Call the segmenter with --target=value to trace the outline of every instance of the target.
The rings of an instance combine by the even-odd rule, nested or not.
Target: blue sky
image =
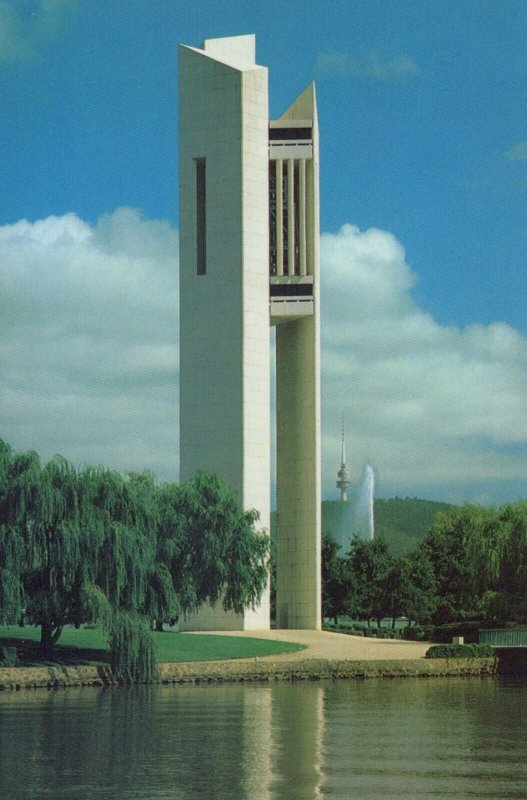
[[[367,460],[376,468],[379,494],[499,502],[527,495],[526,337],[527,255],[527,3],[514,0],[411,2],[370,0],[193,2],[169,0],[0,0],[0,91],[2,98],[0,145],[0,307],[5,327],[1,350],[0,435],[18,449],[34,448],[46,458],[58,451],[77,463],[96,460],[121,469],[151,467],[163,478],[177,477],[177,43],[199,45],[204,38],[256,32],[258,62],[269,66],[271,115],[278,116],[312,79],[316,81],[321,135],[321,219],[325,301],[323,333],[324,495],[333,496],[341,413],[345,414],[350,465],[356,482]]]

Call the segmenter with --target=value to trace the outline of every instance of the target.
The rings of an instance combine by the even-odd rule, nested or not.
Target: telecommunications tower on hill
[[[321,628],[320,537],[320,433],[318,128],[314,85],[309,86],[277,120],[268,120],[268,68],[256,65],[254,35],[205,40],[200,48],[180,47],[180,156],[180,478],[187,481],[199,468],[215,472],[231,483],[243,508],[259,510],[261,527],[270,530],[271,427],[270,422],[270,325],[276,326],[277,528],[277,625],[282,628]],[[259,608],[235,615],[208,608],[186,624],[196,629],[261,629],[270,627],[268,594]]]
[[[350,473],[346,465],[346,449],[345,440],[344,421],[342,421],[341,453],[341,462],[339,470],[337,472],[337,476],[336,487],[340,489],[340,498],[342,502],[347,502],[348,499],[347,494],[347,490],[351,484],[350,477]]]

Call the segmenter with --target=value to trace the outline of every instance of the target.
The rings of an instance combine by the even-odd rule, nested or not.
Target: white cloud
[[[33,4],[22,4],[16,0],[0,0],[0,64],[13,63],[35,59],[41,45],[55,39],[62,31],[66,23],[77,6],[77,0],[38,0]]]
[[[73,214],[0,227],[0,421],[0,436],[18,450],[35,449],[45,460],[57,452],[74,462],[103,463],[118,469],[151,469],[162,479],[177,479],[178,446],[177,333],[177,232],[166,222],[142,219],[136,210],[121,208],[91,226]],[[365,461],[377,470],[379,496],[404,495],[471,500],[515,498],[521,489],[526,495],[525,462],[527,447],[527,340],[503,322],[459,328],[442,326],[417,306],[411,294],[417,278],[406,262],[403,246],[390,234],[374,228],[363,232],[348,224],[337,233],[322,235],[323,316],[322,329],[324,495],[336,497],[334,482],[340,454],[340,418],[345,413],[349,463],[354,481],[359,482]]]
[[[29,223],[25,220],[0,228],[0,317],[2,321],[0,402],[1,436],[17,449],[36,449],[45,459],[58,452],[75,462],[101,463],[120,469],[152,469],[163,478],[177,477],[177,233],[165,222],[143,220],[135,210],[124,208],[100,219],[93,228],[72,214]]]
[[[346,51],[328,51],[319,53],[315,65],[315,72],[318,78],[345,76],[347,75],[381,81],[406,79],[419,75],[421,71],[419,66],[404,54],[399,55],[391,58],[382,56],[378,51],[373,50],[365,54],[358,56]]]
[[[347,224],[338,233],[322,235],[323,308],[327,309],[323,321],[323,407],[325,426],[324,442],[326,490],[332,490],[332,476],[338,463],[340,418],[344,412],[348,434],[348,449],[357,481],[365,461],[370,461],[379,473],[384,495],[394,493],[472,497],[490,485],[509,481],[525,483],[525,456],[527,448],[527,340],[507,324],[471,325],[464,329],[442,326],[415,304],[410,291],[417,279],[406,262],[403,248],[390,233],[374,229],[363,232]]]

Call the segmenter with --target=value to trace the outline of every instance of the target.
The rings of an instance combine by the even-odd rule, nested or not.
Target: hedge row
[[[429,641],[449,645],[454,637],[463,637],[465,645],[479,644],[479,630],[489,627],[495,627],[495,622],[482,620],[466,620],[440,625],[414,625],[396,629],[388,628],[369,628],[364,625],[345,623],[334,624],[330,623],[324,625],[325,630],[333,631],[355,635],[391,639],[403,639],[413,641]],[[506,624],[506,628],[513,628],[517,625]]]
[[[326,631],[343,633],[350,635],[387,639],[402,639],[402,630],[396,630],[389,628],[367,628],[366,626],[339,624],[325,624],[323,627]]]
[[[465,658],[465,659],[494,657],[494,650],[490,645],[482,644],[465,644],[461,645],[455,644],[444,644],[433,646],[429,648],[425,655],[426,658]]]

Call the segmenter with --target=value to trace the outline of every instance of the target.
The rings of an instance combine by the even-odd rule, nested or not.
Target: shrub
[[[402,635],[404,639],[412,641],[424,641],[426,638],[425,630],[419,626],[408,626],[403,629]]]
[[[451,643],[453,637],[457,637],[462,636],[466,644],[477,643],[479,638],[479,630],[482,626],[481,621],[475,620],[469,621],[461,621],[435,626],[431,628],[429,637],[432,641],[440,643]]]
[[[353,629],[349,625],[338,623],[337,624],[331,621],[325,621],[323,624],[323,629],[330,632],[351,633]]]
[[[367,629],[361,626],[346,624],[335,624],[331,622],[325,622],[323,625],[323,630],[331,632],[337,632],[349,635],[353,635],[358,636],[368,635],[366,630]]]
[[[435,645],[429,648],[425,655],[426,658],[465,658],[469,659],[494,657],[495,653],[493,648],[489,645],[483,644],[466,644],[462,645],[450,644],[444,644],[442,645]]]
[[[11,667],[16,666],[18,662],[18,658],[17,651],[16,647],[0,647],[0,667]]]

